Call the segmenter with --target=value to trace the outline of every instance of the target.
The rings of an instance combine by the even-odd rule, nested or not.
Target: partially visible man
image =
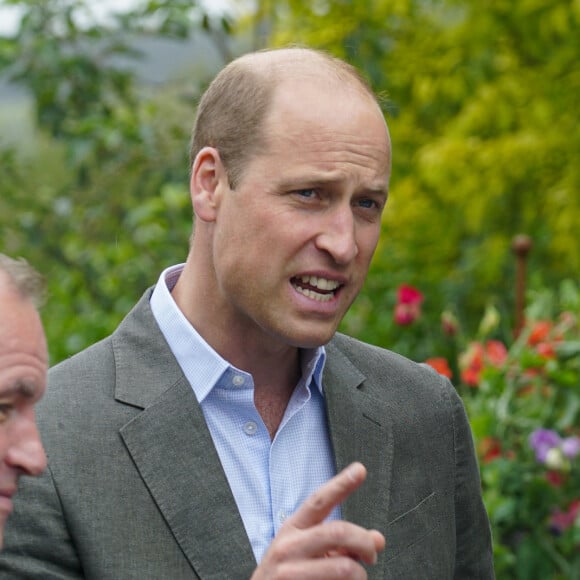
[[[47,348],[42,324],[37,310],[42,298],[44,287],[43,278],[23,260],[14,260],[0,253],[0,548],[3,543],[4,524],[12,510],[12,497],[16,491],[19,477],[23,475],[39,475],[46,468],[46,459],[35,421],[34,405],[44,393],[48,363]]]

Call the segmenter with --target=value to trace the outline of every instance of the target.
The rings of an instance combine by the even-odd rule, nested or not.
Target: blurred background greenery
[[[141,0],[0,0],[0,251],[26,258],[48,277],[50,297],[43,313],[53,364],[110,333],[164,267],[185,260],[193,220],[188,191],[188,145],[198,97],[218,68],[247,50],[293,44],[316,46],[352,62],[366,75],[381,99],[394,147],[392,188],[383,223],[383,235],[365,288],[341,327],[355,336],[430,363],[453,379],[468,408],[480,458],[484,496],[493,528],[497,578],[580,580],[579,457],[555,471],[537,462],[527,441],[534,429],[556,429],[563,437],[580,438],[580,162],[580,0]],[[533,243],[527,262],[528,326],[515,343],[516,261],[512,246],[517,234],[527,234]]]
[[[460,333],[475,334],[486,308],[500,315],[495,337],[510,337],[514,324],[515,259],[511,247],[513,236],[523,232],[534,240],[528,263],[529,290],[558,286],[563,279],[580,279],[580,177],[579,68],[580,4],[577,0],[368,0],[290,0],[210,2],[175,0],[116,2],[108,12],[95,14],[95,4],[81,0],[5,0],[0,3],[0,21],[9,10],[15,25],[1,28],[0,73],[4,84],[0,94],[0,250],[25,257],[49,277],[50,297],[44,315],[53,364],[109,333],[165,266],[185,260],[192,220],[188,189],[188,142],[198,96],[214,73],[233,57],[251,49],[298,43],[322,48],[353,63],[364,72],[381,98],[395,148],[391,195],[384,218],[384,232],[364,291],[343,323],[343,331],[419,359],[446,353],[448,345],[439,323],[443,312],[459,321]],[[410,284],[423,293],[422,316],[411,332],[392,320],[399,285]]]

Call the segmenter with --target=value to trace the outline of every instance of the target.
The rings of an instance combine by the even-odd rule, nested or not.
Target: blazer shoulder
[[[136,333],[135,328],[143,335],[151,334],[154,320],[150,313],[149,300],[151,289],[149,289],[110,335],[91,345],[67,359],[60,362],[49,370],[49,384],[58,389],[66,388],[70,384],[73,388],[78,389],[80,384],[111,382],[114,378],[117,354],[119,347],[114,345],[126,345],[127,350],[137,356],[140,345],[136,345],[133,337]]]
[[[425,376],[425,372],[431,378],[439,376],[430,366],[417,362],[385,348],[367,343],[338,332],[326,346],[329,357],[338,356],[345,356],[362,372],[370,371],[375,372],[383,369],[387,371],[414,375]]]
[[[75,377],[75,381],[84,374],[91,373],[97,369],[103,370],[108,367],[107,363],[112,360],[113,354],[111,336],[108,336],[66,359],[58,363],[49,369],[48,376],[51,383],[57,380],[59,384],[68,377]]]
[[[442,376],[426,364],[414,361],[390,350],[364,342],[338,332],[333,339],[326,345],[327,355],[327,364],[333,366],[336,359],[342,360],[340,364],[344,366],[344,359],[361,374],[365,376],[362,389],[380,397],[388,393],[389,397],[407,399],[422,400],[445,399],[457,397],[456,390],[447,378]]]

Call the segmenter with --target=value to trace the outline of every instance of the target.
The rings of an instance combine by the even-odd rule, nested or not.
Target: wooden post
[[[512,243],[512,249],[516,256],[516,291],[515,314],[515,325],[514,334],[517,339],[523,328],[525,323],[524,313],[525,307],[526,279],[526,266],[527,256],[532,246],[532,241],[530,237],[526,235],[521,234],[514,237]]]

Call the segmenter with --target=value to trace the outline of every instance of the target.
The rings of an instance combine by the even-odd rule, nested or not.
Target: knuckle
[[[336,578],[343,578],[351,580],[363,580],[367,578],[367,575],[363,567],[354,560],[348,557],[334,558],[334,565],[335,567],[334,574]]]
[[[331,540],[335,545],[340,546],[345,545],[349,537],[350,533],[350,529],[347,523],[343,521],[337,520],[338,521],[329,522],[328,527],[328,533]]]
[[[318,493],[314,493],[314,494],[310,496],[307,500],[308,508],[312,510],[317,512],[325,508],[326,504],[325,498],[322,494]]]
[[[269,551],[269,556],[273,562],[278,564],[288,560],[293,552],[293,545],[291,541],[287,537],[283,536],[279,536],[276,541],[272,543]]]

